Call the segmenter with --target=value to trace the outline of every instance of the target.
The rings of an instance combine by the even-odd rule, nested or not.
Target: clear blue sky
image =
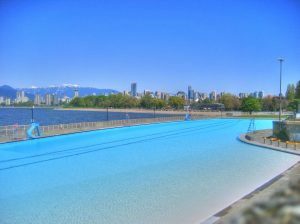
[[[285,60],[283,67],[283,82],[284,90],[287,83],[294,83],[300,79],[300,1],[296,0],[217,0],[176,1],[172,0],[119,1],[113,0],[101,1],[75,0],[65,1],[45,0],[0,0],[0,84],[8,84],[15,87],[45,86],[69,83],[102,88],[111,88],[119,90],[130,89],[130,83],[134,81],[138,83],[138,92],[144,89],[172,91],[186,90],[189,83],[196,90],[207,92],[212,90],[225,91],[237,93],[258,90],[276,94],[279,92],[279,66],[278,57],[283,56]]]

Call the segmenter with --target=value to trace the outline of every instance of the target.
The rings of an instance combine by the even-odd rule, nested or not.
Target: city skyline
[[[243,92],[250,92],[254,89],[263,90],[274,95],[279,94],[279,65],[277,58],[284,57],[283,70],[283,87],[296,82],[300,74],[300,31],[298,27],[300,22],[300,3],[294,0],[280,1],[221,1],[201,2],[192,0],[184,3],[180,1],[125,2],[119,1],[102,2],[92,1],[71,1],[55,2],[46,0],[42,2],[38,1],[21,2],[17,1],[4,1],[0,3],[0,49],[0,67],[1,83],[17,87],[46,86],[61,83],[77,83],[82,86],[105,88],[112,88],[122,91],[128,89],[128,84],[132,81],[139,83],[140,89],[156,89],[174,93],[191,85],[200,91],[208,92],[214,89],[236,93]]]
[[[226,91],[220,91],[216,89],[212,89],[208,91],[202,91],[198,89],[194,88],[190,85],[186,86],[185,88],[179,89],[173,92],[169,92],[163,89],[155,89],[157,88],[152,89],[146,88],[148,89],[142,89],[137,86],[139,86],[137,82],[132,82],[128,88],[123,90],[119,90],[112,88],[103,88],[104,89],[117,91],[124,95],[129,95],[135,97],[143,95],[147,92],[153,94],[156,92],[166,93],[170,95],[178,95],[178,93],[185,94],[187,99],[191,101],[194,97],[194,94],[205,94],[210,95],[213,91],[217,95],[226,93],[231,94],[240,98],[243,98],[251,95],[254,96],[258,94],[262,94],[264,96],[280,96],[277,94],[273,94],[264,90],[254,89],[250,91],[238,91],[234,92]],[[55,88],[62,92],[61,88],[67,87],[74,90],[76,95],[79,96],[79,88],[93,88],[101,90],[102,88],[82,86],[77,84],[62,84],[62,85],[42,87],[33,86],[31,87],[20,87],[14,88],[18,91],[23,91],[27,92],[30,88],[34,94],[40,94],[39,89],[44,89],[42,90],[49,89]],[[285,95],[286,87],[283,87],[283,95]],[[94,93],[89,95],[99,95]],[[115,92],[110,94],[116,94]],[[47,94],[47,90],[45,94],[43,95]],[[258,98],[263,98],[262,96]],[[87,96],[86,94],[83,96]]]

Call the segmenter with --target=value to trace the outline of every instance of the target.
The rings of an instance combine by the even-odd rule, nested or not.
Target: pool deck
[[[300,180],[300,161],[287,170],[272,179],[263,185],[259,187],[252,192],[242,198],[224,209],[208,219],[201,224],[212,224],[239,223],[241,223],[236,220],[241,217],[242,213],[247,209],[253,207],[259,203],[264,203],[269,202],[271,197],[273,196],[275,192],[278,192],[288,188],[290,183]]]
[[[300,181],[300,156],[299,161],[291,167],[256,189],[247,195],[222,210],[200,224],[213,224],[236,223],[240,223],[238,219],[242,217],[242,214],[245,210],[255,206],[256,205],[261,202],[266,204],[275,193],[281,191],[288,188],[291,182]],[[271,141],[266,141],[265,138],[272,135],[272,130],[268,129],[254,132],[255,133],[245,134],[239,136],[239,140],[247,144],[251,144],[257,146],[287,153],[295,154],[296,155],[300,155],[300,148],[292,146],[288,146],[282,142],[276,142],[274,145]]]
[[[266,138],[272,135],[272,129],[267,129],[265,130],[261,130],[250,133],[244,134],[240,136],[239,135],[239,140],[245,143],[265,148],[268,148],[274,150],[293,154],[298,155],[300,155],[300,144],[286,144],[285,142],[279,141],[273,141]]]

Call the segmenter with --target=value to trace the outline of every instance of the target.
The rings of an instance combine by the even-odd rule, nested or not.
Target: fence
[[[51,136],[84,131],[94,130],[107,128],[112,127],[124,126],[128,126],[140,124],[155,123],[163,122],[172,121],[184,120],[184,115],[179,116],[162,117],[152,118],[130,119],[119,120],[115,120],[95,122],[85,122],[64,124],[52,125],[40,126],[41,132],[43,137],[47,136]],[[16,141],[19,140],[26,139],[26,131],[29,129],[30,125],[10,125],[8,126],[0,126],[0,142]],[[196,116],[196,115],[192,117],[193,120],[206,118],[203,116]]]

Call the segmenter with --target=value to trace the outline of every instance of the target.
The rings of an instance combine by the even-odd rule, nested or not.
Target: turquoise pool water
[[[116,224],[122,223],[135,224],[146,223],[179,224],[198,223],[235,201],[291,166],[299,160],[298,156],[247,145],[238,141],[236,137],[247,131],[249,120],[226,119],[213,119],[187,122],[175,122],[110,129],[7,144],[0,144],[0,223],[6,224],[75,223],[84,224],[103,223]],[[257,129],[271,128],[272,122],[268,120],[258,120],[256,124]]]

